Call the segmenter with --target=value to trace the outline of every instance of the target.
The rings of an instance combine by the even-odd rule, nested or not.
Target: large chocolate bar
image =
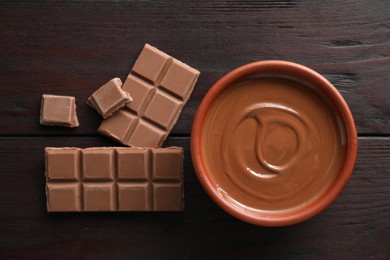
[[[79,211],[183,211],[183,149],[178,147],[160,148],[116,148],[112,147],[92,148],[50,148],[45,148],[46,162],[46,179],[47,211],[52,212]]]
[[[175,124],[183,107],[189,98],[200,73],[196,70],[150,45],[146,44],[135,63],[122,88],[132,96],[133,102],[126,105],[126,107],[111,117],[104,120],[97,131],[102,134],[114,139],[124,144],[129,146],[152,147],[161,146]]]

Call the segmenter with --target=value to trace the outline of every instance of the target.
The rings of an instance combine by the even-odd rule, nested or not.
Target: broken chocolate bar
[[[47,211],[52,212],[81,211],[183,211],[183,149],[178,147],[160,148],[120,148],[108,147],[79,149],[81,148],[53,148],[49,147],[45,149],[46,161],[46,179]]]
[[[44,125],[60,126],[71,127],[78,127],[79,125],[78,119],[76,113],[76,109],[75,98],[70,96],[65,96],[51,95],[43,94],[41,102],[41,108],[40,123]]]
[[[88,98],[87,103],[89,105],[96,110],[101,114],[104,119],[114,114],[128,103],[132,101],[131,96],[126,92],[121,89],[122,85],[122,81],[118,78],[114,78],[105,84],[97,90]]]
[[[102,134],[107,136],[129,146],[153,147],[160,146],[167,137],[175,124],[183,107],[188,100],[200,73],[196,70],[150,45],[146,44],[135,63],[122,88],[125,91],[130,93],[134,101],[126,105],[126,107],[110,118],[103,120],[98,130]]]

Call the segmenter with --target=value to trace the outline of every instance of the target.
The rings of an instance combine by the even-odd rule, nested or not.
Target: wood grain
[[[239,66],[256,60],[279,59],[294,61],[309,66],[327,77],[342,93],[352,110],[360,134],[390,134],[390,89],[387,83],[390,79],[388,71],[390,64],[390,1],[338,1],[302,1],[280,1],[73,1],[0,1],[0,135],[86,135],[95,134],[100,121],[99,115],[85,104],[85,100],[94,90],[115,76],[125,79],[144,43],[149,43],[200,70],[202,75],[190,100],[172,133],[183,135],[189,135],[194,114],[203,96],[216,80],[229,71]],[[69,95],[76,96],[81,127],[73,130],[58,128],[43,128],[38,123],[40,98],[43,93]]]
[[[185,199],[186,205],[184,213],[94,213],[48,214],[45,209],[43,148],[47,146],[77,146],[81,147],[115,145],[110,140],[102,138],[86,137],[65,138],[61,137],[12,138],[0,138],[0,157],[3,163],[0,167],[0,181],[2,188],[0,199],[0,255],[4,258],[17,258],[21,257],[42,258],[72,257],[81,258],[150,258],[158,256],[168,258],[240,257],[271,257],[286,258],[295,257],[337,259],[345,258],[358,259],[364,258],[383,259],[390,257],[390,249],[387,237],[390,231],[390,138],[360,138],[358,160],[353,176],[341,196],[324,212],[310,220],[300,224],[281,228],[264,228],[244,223],[232,217],[217,207],[205,193],[197,180],[191,162],[188,138],[169,138],[166,145],[175,145],[184,147],[185,155]]]
[[[361,0],[205,1],[111,1],[107,0],[95,1],[24,1],[0,1],[0,259],[123,258],[149,259],[160,258],[219,258],[390,259],[390,150],[390,2],[385,0],[365,1]],[[230,70],[250,62],[264,59],[277,59],[294,61],[313,68],[330,80],[346,99],[353,113],[359,133],[359,152],[354,174],[341,196],[324,212],[310,220],[300,224],[281,228],[267,228],[254,226],[235,219],[215,205],[201,187],[194,172],[190,155],[189,138],[193,117],[204,95],[217,80]],[[144,43],[149,43],[200,70],[201,76],[193,93],[165,146],[174,145],[185,147],[185,211],[181,213],[142,212],[124,213],[47,214],[45,209],[44,146],[112,146],[118,144],[97,134],[96,130],[101,120],[100,116],[85,104],[87,97],[111,78],[119,77],[124,81]],[[76,96],[80,127],[76,129],[39,126],[40,97],[43,93]]]

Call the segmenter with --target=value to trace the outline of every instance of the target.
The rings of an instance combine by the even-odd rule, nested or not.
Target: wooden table
[[[280,1],[76,1],[0,1],[0,258],[116,258],[194,258],[213,257],[284,258],[291,257],[339,259],[343,258],[390,259],[390,2],[353,0],[308,1]],[[359,135],[359,149],[357,162],[352,178],[342,194],[326,211],[304,223],[282,228],[264,228],[242,222],[230,216],[213,203],[201,187],[195,175],[190,154],[190,132],[195,111],[210,86],[225,73],[243,64],[264,59],[278,59],[294,61],[313,68],[330,80],[346,99],[354,115]],[[47,214],[45,209],[44,146],[73,146],[86,147],[118,144],[95,132],[102,118],[84,103],[86,98],[98,87],[115,76],[125,79],[144,43],[149,43],[200,70],[202,74],[191,98],[165,145],[177,145],[185,148],[185,211],[181,213],[117,213]],[[40,97],[44,93],[76,96],[80,127],[76,129],[41,126],[39,122]]]

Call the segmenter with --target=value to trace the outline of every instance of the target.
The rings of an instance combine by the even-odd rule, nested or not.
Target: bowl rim
[[[231,215],[246,222],[263,226],[285,226],[301,222],[310,218],[318,214],[330,205],[338,196],[343,190],[352,174],[356,159],[358,145],[357,132],[352,114],[345,100],[335,87],[326,79],[321,75],[315,71],[307,67],[297,63],[280,60],[264,60],[250,63],[237,68],[226,74],[213,85],[206,94],[200,104],[196,112],[193,122],[191,134],[191,154],[195,172],[201,184],[213,201]],[[327,95],[330,100],[338,111],[345,127],[346,145],[346,152],[344,162],[338,176],[328,190],[319,198],[303,208],[294,211],[272,215],[244,211],[228,202],[220,196],[208,175],[202,157],[201,137],[203,125],[209,110],[214,101],[221,93],[225,89],[241,80],[264,72],[277,75],[295,77],[309,82],[320,88],[323,94]]]

